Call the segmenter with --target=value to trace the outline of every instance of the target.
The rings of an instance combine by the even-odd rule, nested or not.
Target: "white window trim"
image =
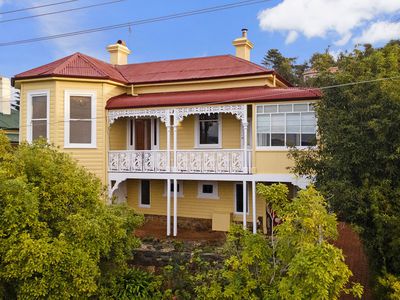
[[[258,139],[257,124],[258,118],[257,107],[261,106],[270,105],[286,105],[284,103],[270,104],[265,103],[263,104],[256,104],[255,113],[255,127],[254,132],[255,136],[256,148],[255,146],[256,151],[264,151],[268,152],[268,151],[272,152],[276,151],[277,152],[290,151],[288,150],[292,147],[284,146],[258,146]],[[286,104],[291,104],[291,105],[298,104],[307,104],[308,108],[308,112],[313,112],[315,113],[315,110],[310,110],[309,107],[311,104],[315,104],[317,102],[307,102],[305,103],[286,103]],[[309,148],[313,149],[317,149],[318,148],[317,144],[316,146],[296,146],[295,148],[300,150],[309,149]],[[284,113],[285,115],[285,132],[286,130],[286,113]],[[318,127],[316,131],[316,133],[317,137],[318,135]],[[302,113],[300,112],[294,112],[293,110],[293,113]],[[316,115],[315,115],[316,121],[318,121]],[[270,134],[272,134],[271,131]]]
[[[199,131],[200,127],[200,122],[199,115],[195,115],[195,148],[208,149],[213,148],[218,149],[222,148],[222,114],[218,112],[218,144],[200,144],[200,135]]]
[[[77,148],[75,149],[84,148],[96,148],[96,137],[97,133],[96,128],[96,92],[92,91],[74,90],[65,90],[64,103],[64,148]],[[91,143],[69,143],[70,137],[70,97],[73,96],[91,97]]]
[[[177,197],[182,198],[184,197],[183,190],[183,181],[179,180],[177,180],[177,183],[180,187],[179,192],[177,192]],[[167,197],[167,182],[165,182],[164,185],[164,190],[163,197]],[[172,198],[174,193],[174,192],[170,192]],[[171,185],[173,184],[173,180],[171,180]]]
[[[36,96],[43,96],[45,95],[47,100],[46,105],[46,133],[48,143],[50,140],[50,126],[49,128],[50,122],[50,94],[49,90],[33,90],[28,92],[27,93],[27,98],[28,102],[27,105],[27,140],[30,144],[31,143],[33,138],[32,133],[33,128],[32,125],[32,98]]]
[[[149,205],[145,204],[143,204],[141,203],[142,197],[142,180],[137,181],[139,182],[139,188],[138,186],[139,191],[138,206],[142,208],[151,208],[151,201],[152,203],[151,198],[152,198],[151,195],[151,180],[147,180],[149,181],[150,197],[150,203]]]
[[[237,204],[236,200],[237,192],[237,185],[243,185],[243,183],[242,182],[238,182],[234,184],[234,215],[243,215],[243,212],[238,212],[237,209]],[[250,214],[249,199],[250,194],[249,187],[247,184],[247,190],[246,188],[247,194],[247,203],[246,208],[247,212],[246,215],[248,215]]]
[[[198,184],[198,193],[197,198],[202,199],[220,199],[218,193],[218,182],[212,181],[199,181]],[[203,185],[212,185],[213,187],[213,192],[212,194],[204,193],[203,192]]]

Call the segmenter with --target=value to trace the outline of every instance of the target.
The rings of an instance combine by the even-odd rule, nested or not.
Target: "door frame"
[[[159,150],[160,138],[160,123],[158,118],[128,118],[127,121],[127,125],[126,123],[127,129],[126,146],[127,150],[135,150],[136,146],[135,125],[135,119],[149,119],[151,120],[150,125],[151,123],[151,137],[150,135],[151,141],[151,150]],[[155,138],[154,137],[155,133],[157,135],[155,140]],[[156,144],[153,142],[156,141]]]

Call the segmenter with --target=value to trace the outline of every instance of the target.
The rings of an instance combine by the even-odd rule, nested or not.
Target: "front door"
[[[151,119],[135,119],[135,150],[151,150]]]
[[[127,144],[129,150],[151,150],[158,149],[158,119],[135,119],[131,118],[133,119],[128,119],[128,146]]]

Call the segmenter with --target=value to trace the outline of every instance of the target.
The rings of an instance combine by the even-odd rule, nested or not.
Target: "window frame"
[[[97,138],[96,140],[97,133],[96,111],[97,95],[95,91],[73,90],[65,90],[64,99],[64,148],[74,148],[78,149],[89,148],[97,148]],[[71,96],[84,97],[91,97],[91,143],[70,143],[70,100]]]
[[[33,128],[32,121],[33,105],[32,103],[33,97],[38,96],[46,96],[46,139],[48,143],[50,140],[50,91],[48,90],[32,90],[27,92],[27,101],[28,99],[27,108],[27,141],[30,143],[34,142],[33,141]]]
[[[206,149],[211,149],[209,148],[218,149],[222,148],[222,114],[217,112],[218,116],[218,144],[200,144],[200,131],[199,133],[200,127],[200,121],[201,123],[200,117],[199,119],[200,114],[196,114],[195,117],[195,144],[195,148]]]
[[[255,104],[255,141],[256,151],[288,151],[292,146],[259,146],[258,141],[258,120],[259,114],[265,114],[263,113],[258,113],[257,108],[262,106],[277,106],[277,112],[265,113],[270,115],[277,114],[284,114],[284,121],[285,131],[283,132],[285,140],[286,145],[287,123],[287,113],[300,114],[300,130],[299,134],[302,135],[301,126],[301,113],[314,113],[316,122],[316,131],[315,133],[318,144],[318,130],[317,123],[318,121],[315,109],[311,111],[309,107],[317,103],[315,102],[299,102],[295,103],[291,103],[277,103],[273,104],[269,103]],[[292,112],[279,112],[279,105],[292,105]],[[307,105],[307,111],[294,111],[294,104],[302,104]],[[297,149],[301,149],[316,148],[318,145],[312,146],[303,146],[293,146]],[[272,117],[270,117],[270,141],[272,141],[272,134],[274,134],[272,131]]]
[[[144,180],[139,180],[139,191],[138,206],[142,208],[151,208],[151,189],[151,180],[149,179],[142,179]],[[149,204],[143,204],[142,201],[142,182],[144,181],[148,181],[149,183]]]
[[[221,198],[219,198],[218,189],[218,182],[214,181],[199,181],[198,184],[198,191],[197,198],[202,199],[209,199],[216,200]],[[212,185],[213,187],[213,194],[203,193],[203,186],[205,185]]]
[[[234,184],[234,215],[243,215],[243,212],[238,212],[237,209],[237,186],[239,185],[243,185],[243,182],[237,182],[235,183]],[[246,215],[249,215],[250,213],[249,201],[250,201],[249,197],[250,195],[249,186],[246,182],[247,186],[247,190],[246,188],[247,194],[247,200],[246,211],[247,209]]]
[[[183,190],[183,180],[177,180],[177,184],[179,187],[179,191],[177,193],[177,197],[181,198],[184,197]],[[167,181],[165,181],[164,186],[164,190],[163,197],[167,197]],[[171,198],[172,197],[173,197],[174,192],[172,191],[170,191]],[[171,179],[171,185],[173,185],[173,179]]]

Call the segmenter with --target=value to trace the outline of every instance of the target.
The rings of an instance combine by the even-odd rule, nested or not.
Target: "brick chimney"
[[[11,83],[9,78],[1,77],[0,78],[0,113],[6,114],[9,115],[11,114]]]
[[[232,44],[235,46],[236,50],[236,56],[243,59],[250,61],[250,53],[254,46],[253,43],[248,40],[247,35],[248,29],[243,28],[245,29],[242,29],[242,35],[241,37],[234,40]]]
[[[128,56],[131,52],[124,41],[118,39],[117,43],[107,46],[107,50],[110,54],[110,63],[116,65],[124,65],[128,63]]]

